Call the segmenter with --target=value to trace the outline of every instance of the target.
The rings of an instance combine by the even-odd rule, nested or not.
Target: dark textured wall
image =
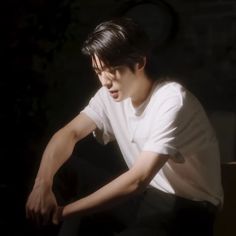
[[[44,147],[52,134],[59,128],[75,116],[86,103],[99,85],[90,70],[88,61],[80,55],[81,44],[92,27],[102,20],[107,19],[120,13],[124,6],[129,6],[130,0],[103,0],[99,1],[73,0],[47,1],[43,0],[25,1],[12,0],[2,3],[0,8],[2,21],[1,52],[2,61],[1,82],[1,114],[0,118],[2,126],[1,159],[0,173],[1,179],[0,185],[3,199],[0,204],[10,199],[15,203],[11,207],[18,210],[13,215],[14,224],[17,217],[23,219],[23,203],[33,179]],[[181,78],[188,88],[195,93],[208,111],[216,110],[235,111],[236,104],[235,89],[236,72],[235,68],[236,60],[236,2],[232,0],[188,0],[166,0],[177,18],[176,32],[164,46],[156,47],[154,51],[157,59],[157,66],[162,74]],[[4,205],[7,217],[0,218],[1,225],[8,225],[11,214]],[[19,198],[14,197],[19,193]],[[136,3],[141,1],[131,1]]]

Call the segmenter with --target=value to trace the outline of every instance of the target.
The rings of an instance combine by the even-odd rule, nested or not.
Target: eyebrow
[[[105,64],[98,58],[98,60],[99,64],[97,62],[97,61],[93,55],[92,58],[92,69],[95,71],[109,70],[114,69],[118,69],[122,66],[109,66]],[[100,63],[101,68],[99,68],[98,64],[99,65]]]
[[[109,67],[107,66],[102,67],[101,69],[93,65],[92,67],[95,72],[100,72],[104,70],[111,71],[112,70],[116,70],[120,68],[120,66]]]

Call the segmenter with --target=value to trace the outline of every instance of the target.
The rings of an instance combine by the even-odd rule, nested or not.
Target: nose
[[[100,79],[102,86],[109,88],[112,86],[112,82],[103,72],[100,78]]]

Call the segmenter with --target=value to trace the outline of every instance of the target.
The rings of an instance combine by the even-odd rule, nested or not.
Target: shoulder
[[[153,91],[152,98],[151,97],[152,103],[156,104],[156,106],[166,106],[164,107],[175,106],[182,107],[185,101],[187,96],[187,92],[186,88],[179,83],[178,82],[170,81],[166,81],[162,82],[157,82],[157,83]]]
[[[161,82],[157,82],[154,91],[154,95],[161,97],[163,96],[166,97],[174,96],[178,96],[182,98],[186,95],[186,91],[187,91],[185,87],[179,83],[174,81],[159,81]]]

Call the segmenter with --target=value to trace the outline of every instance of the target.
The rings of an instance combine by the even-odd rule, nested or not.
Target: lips
[[[118,90],[111,90],[113,91],[109,91],[111,95],[113,98],[117,98],[118,96]]]

